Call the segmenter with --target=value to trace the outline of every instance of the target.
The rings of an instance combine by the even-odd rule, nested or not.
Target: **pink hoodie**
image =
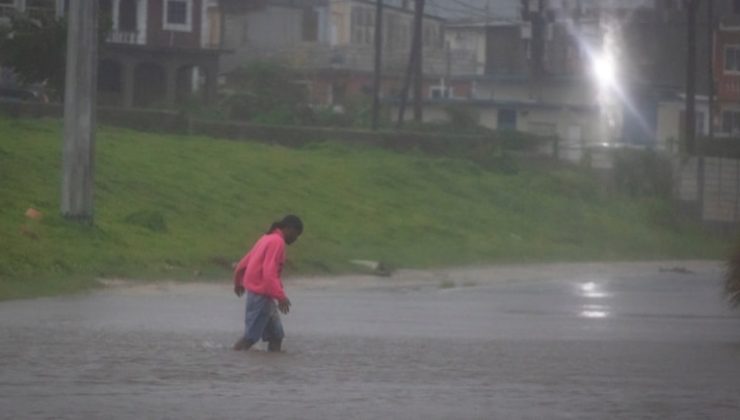
[[[286,298],[282,282],[280,278],[285,260],[285,242],[281,230],[277,229],[271,233],[262,236],[248,253],[244,256],[235,269],[234,278],[235,285],[241,284],[247,291],[257,294],[265,295],[278,300],[282,300]]]

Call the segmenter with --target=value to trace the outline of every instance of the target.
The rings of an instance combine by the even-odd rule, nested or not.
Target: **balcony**
[[[726,101],[740,101],[740,77],[738,78],[732,77],[734,78],[728,78],[719,82],[719,99]]]
[[[144,31],[133,31],[111,30],[107,38],[107,42],[116,44],[142,45],[146,44],[146,39]]]
[[[4,18],[8,18],[17,13],[17,11],[16,6],[12,5],[10,5],[0,4],[0,19]]]

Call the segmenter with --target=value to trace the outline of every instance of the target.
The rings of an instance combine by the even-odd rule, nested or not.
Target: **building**
[[[112,27],[105,45],[100,54],[99,96],[102,103],[127,107],[172,107],[196,93],[201,93],[207,101],[215,96],[219,71],[219,57],[223,52],[220,41],[220,12],[218,2],[213,0],[101,0],[101,9],[104,16],[110,16]]]
[[[221,14],[217,0],[100,0],[101,24],[110,24],[110,30],[99,54],[99,100],[101,104],[131,107],[172,107],[189,96],[197,93],[208,99],[216,95],[219,59],[221,53]],[[68,0],[0,0],[0,23],[14,13],[25,13],[34,16],[62,17],[69,6]],[[13,77],[3,72],[9,78]]]
[[[714,66],[714,75],[716,83],[716,100],[715,107],[716,113],[715,126],[720,136],[740,138],[740,1],[725,2],[724,8],[719,9],[722,17],[717,28],[715,37]]]
[[[66,0],[0,0],[0,24],[7,20],[10,15],[17,13],[25,13],[33,17],[39,17],[43,16],[54,17],[61,17],[63,14]]]
[[[299,2],[288,0],[263,0],[256,2],[244,2],[240,0],[223,0],[224,14],[224,46],[234,53],[222,58],[222,69],[226,74],[253,61],[274,61],[303,72],[313,100],[317,104],[340,104],[347,98],[370,95],[374,65],[375,2],[370,0],[307,0]],[[384,39],[382,97],[397,97],[408,61],[412,38],[413,8],[410,1],[388,1],[383,16]],[[444,41],[444,19],[428,14],[424,16],[423,50],[424,90],[426,96],[448,95],[448,82],[450,74],[470,72],[474,67],[473,57],[447,48]]]
[[[562,139],[565,147],[580,148],[586,143],[600,142],[604,135],[600,122],[600,106],[595,83],[588,71],[588,55],[583,51],[586,44],[601,45],[602,39],[601,32],[593,29],[597,24],[587,25],[586,19],[574,18],[575,12],[550,7],[539,10],[539,2],[529,2],[521,9],[519,18],[482,17],[449,22],[446,27],[446,42],[454,49],[465,50],[475,58],[474,71],[467,74],[455,74],[452,80],[458,84],[467,83],[466,95],[456,91],[453,99],[431,101],[428,107],[434,110],[425,114],[427,121],[442,121],[447,118],[440,110],[450,106],[464,106],[476,112],[480,125],[497,130],[513,130]]]
[[[714,21],[709,29],[707,25],[705,3],[699,9],[697,27],[697,106],[696,110],[697,132],[699,136],[708,136],[710,124],[713,126],[715,137],[740,137],[740,2],[733,0],[717,0],[713,3],[714,9]],[[657,86],[663,87],[660,99],[657,132],[657,145],[661,148],[671,143],[682,142],[685,137],[685,94],[686,40],[685,11],[673,9],[673,21],[679,25],[670,25],[672,34],[666,36],[662,46],[657,45],[647,52],[658,57],[656,67],[662,64],[663,68],[654,68],[654,79],[661,79],[662,83],[655,82]],[[714,94],[710,102],[709,95],[709,60],[711,64]],[[708,33],[712,33],[714,49],[701,48],[709,43]],[[679,71],[667,68],[672,64],[683,68]],[[711,101],[713,120],[709,121],[709,105]]]

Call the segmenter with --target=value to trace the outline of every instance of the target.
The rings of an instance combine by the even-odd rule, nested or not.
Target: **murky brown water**
[[[285,354],[273,355],[257,351],[238,353],[228,350],[240,332],[243,301],[229,295],[229,286],[193,286],[110,290],[82,296],[0,303],[0,418],[285,418],[308,419],[343,418],[564,418],[686,418],[734,419],[740,415],[740,320],[723,307],[718,295],[719,277],[716,270],[686,276],[643,269],[617,273],[582,271],[567,275],[553,270],[550,280],[518,278],[483,278],[487,270],[445,273],[460,284],[478,276],[477,286],[447,289],[430,280],[402,288],[402,277],[368,287],[288,287],[295,307],[285,321],[288,336]]]

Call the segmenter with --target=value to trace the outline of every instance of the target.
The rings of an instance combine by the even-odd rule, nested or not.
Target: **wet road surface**
[[[390,279],[352,278],[288,282],[287,287],[295,308],[284,320],[288,336],[284,354],[274,355],[259,351],[235,352],[228,350],[240,333],[244,301],[232,296],[228,285],[168,285],[114,288],[77,296],[0,303],[0,418],[149,419],[216,418],[270,419],[383,418],[424,419],[735,419],[740,418],[740,318],[726,308],[721,298],[721,266],[698,262],[692,273],[660,272],[660,264],[564,265],[401,273]]]

